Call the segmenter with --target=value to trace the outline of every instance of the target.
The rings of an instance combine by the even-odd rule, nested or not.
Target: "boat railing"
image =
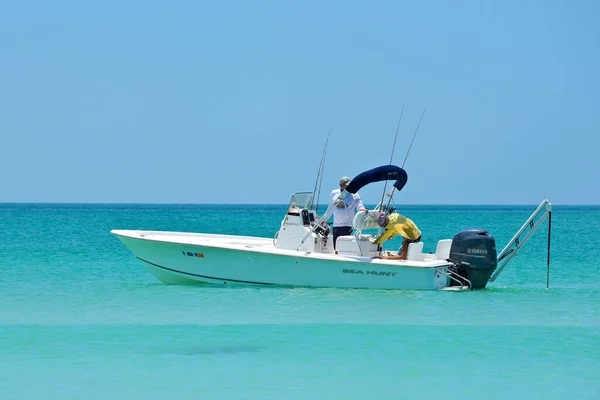
[[[437,271],[439,272],[458,284],[457,288],[461,288],[469,290],[471,289],[472,285],[471,281],[467,279],[467,278],[456,273],[450,270],[443,271],[441,269]],[[467,286],[464,286],[466,282]]]

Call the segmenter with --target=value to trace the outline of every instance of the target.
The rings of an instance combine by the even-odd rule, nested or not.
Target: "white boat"
[[[434,254],[423,253],[423,243],[410,243],[406,260],[380,259],[388,253],[375,241],[382,230],[377,223],[378,214],[387,211],[379,205],[376,209],[355,214],[353,235],[339,237],[334,252],[327,222],[333,211],[331,206],[320,218],[312,207],[314,196],[309,192],[301,192],[293,195],[275,238],[269,238],[201,233],[127,230],[111,230],[161,282],[177,284],[208,283],[226,285],[264,285],[353,288],[435,290],[450,288],[484,288],[497,265],[495,239],[484,230],[463,231],[451,239],[439,240]],[[340,194],[338,201],[373,181],[394,180],[394,190],[401,190],[407,182],[406,172],[401,168],[390,165],[369,170],[355,177],[345,191]]]

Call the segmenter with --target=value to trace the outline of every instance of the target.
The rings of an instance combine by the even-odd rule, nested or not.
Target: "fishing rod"
[[[391,166],[392,162],[395,149],[401,121],[403,115],[404,105],[404,103],[402,106],[400,115],[396,130],[394,142],[389,163]],[[385,193],[387,189],[387,181],[386,179],[384,186],[384,187],[382,194],[381,203],[382,205],[384,199]]]
[[[423,118],[426,110],[425,108],[422,113],[419,121],[415,131],[412,138],[410,145],[402,165],[402,169],[406,163],[409,154],[415,139]],[[396,189],[393,185],[391,190],[385,195],[389,197],[387,208],[391,202],[393,194]],[[376,209],[380,209],[383,204],[383,199],[382,199],[381,203],[376,206]]]
[[[392,150],[389,164],[391,165],[392,163],[394,153],[398,136],[400,124],[403,115],[404,105],[403,103],[399,119],[396,130],[394,142]]]
[[[315,210],[318,215],[318,208],[320,196],[324,167],[328,143],[332,128],[331,128],[328,134],[323,151],[316,180],[315,185],[313,192],[313,203],[311,206],[314,204],[314,193],[317,193],[317,184],[318,186],[318,196]]]
[[[412,139],[408,150],[403,163],[402,166],[403,169],[406,162],[411,149],[418,131],[424,115],[425,113],[425,109],[424,109],[421,116],[418,124]]]
[[[323,164],[321,168],[321,174],[319,182],[318,196],[317,199],[316,208],[315,210],[318,216],[318,209],[323,178],[324,174],[324,169],[327,150],[328,145],[328,141],[332,130],[332,128],[331,128],[329,133],[328,134],[325,145],[323,157]]]

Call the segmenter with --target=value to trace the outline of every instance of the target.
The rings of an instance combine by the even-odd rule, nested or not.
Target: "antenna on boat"
[[[314,203],[314,195],[317,191],[317,184],[318,186],[318,195],[315,210],[318,215],[318,208],[320,196],[321,186],[323,177],[323,173],[326,155],[327,148],[330,135],[332,131],[332,127],[328,134],[322,154],[314,189],[313,192],[313,201],[311,207]]]
[[[395,149],[401,121],[403,115],[404,105],[403,103],[401,110],[400,116],[398,122],[393,146],[390,158],[390,161],[389,163],[391,166],[392,162]],[[387,180],[386,180],[382,194],[381,204],[383,202],[387,188]]]

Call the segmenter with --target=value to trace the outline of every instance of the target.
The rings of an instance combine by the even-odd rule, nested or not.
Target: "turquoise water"
[[[90,205],[0,204],[0,269],[0,399],[164,399],[429,399],[433,398],[488,399],[600,399],[600,207],[553,207],[551,285],[546,289],[546,230],[542,227],[495,282],[482,292],[438,292],[254,287],[174,286],[160,284],[109,231],[113,229],[143,229],[224,233],[273,237],[286,206],[178,205]],[[401,211],[414,220],[422,230],[426,251],[434,251],[436,241],[472,227],[488,228],[502,249],[536,206],[403,206]],[[386,245],[395,250],[400,244],[396,238]]]

